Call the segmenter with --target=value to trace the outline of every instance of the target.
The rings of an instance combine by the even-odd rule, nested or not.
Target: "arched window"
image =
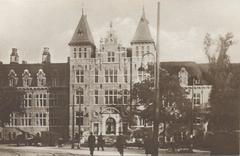
[[[37,85],[40,86],[45,86],[46,84],[46,78],[45,74],[42,69],[39,69],[39,70],[37,74]]]
[[[13,69],[11,69],[8,75],[9,82],[9,86],[11,86],[12,87],[17,85],[18,81],[17,75]]]
[[[106,120],[106,134],[115,134],[116,132],[116,122],[114,118],[110,117]]]
[[[22,75],[23,85],[24,87],[31,86],[32,80],[31,75],[27,69],[25,69]]]

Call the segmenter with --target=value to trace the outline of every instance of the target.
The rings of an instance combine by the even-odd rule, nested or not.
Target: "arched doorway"
[[[115,136],[116,132],[116,122],[114,118],[110,117],[108,119],[107,117],[106,124],[106,134],[114,134]]]

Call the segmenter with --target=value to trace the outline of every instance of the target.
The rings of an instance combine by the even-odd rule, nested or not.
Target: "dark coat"
[[[152,142],[153,144],[153,139],[150,137],[146,137],[144,140],[144,144],[145,154],[152,154],[153,150],[153,146]]]
[[[95,136],[91,135],[88,137],[88,146],[91,147],[95,147],[95,143],[96,139],[95,141]]]
[[[116,143],[116,147],[118,150],[122,150],[123,149],[125,144],[125,140],[124,136],[120,135],[118,137],[117,135]]]
[[[104,144],[104,140],[102,136],[103,135],[99,135],[97,138],[98,144],[104,145],[102,144]]]

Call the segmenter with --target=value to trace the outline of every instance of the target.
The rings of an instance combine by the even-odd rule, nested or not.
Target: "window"
[[[10,116],[10,121],[9,125],[12,126],[16,126],[17,124],[17,118],[15,113],[11,113]]]
[[[94,100],[95,104],[99,104],[99,96],[98,98],[99,95],[98,90],[95,90],[95,96]]]
[[[81,52],[77,53],[79,54],[79,58],[83,57],[81,56]]]
[[[147,53],[149,53],[150,48],[151,47],[147,46]]]
[[[83,104],[84,102],[84,95],[83,90],[77,90],[75,95],[76,97],[76,104]]]
[[[114,104],[118,104],[118,91],[116,90],[105,90],[105,104],[111,104],[109,105]]]
[[[74,52],[74,58],[76,58],[76,52]]]
[[[87,48],[84,48],[84,51],[87,51]]]
[[[108,52],[108,62],[115,62],[115,53],[113,52]]]
[[[42,107],[47,105],[47,95],[45,94],[38,94],[36,95],[37,107]]]
[[[88,53],[84,52],[84,58],[87,58],[87,54]]]
[[[76,83],[83,83],[84,81],[84,70],[76,70],[76,74],[75,72],[76,76]]]
[[[128,99],[129,93],[128,95],[128,90],[124,90],[123,93],[123,104],[128,104]]]
[[[12,87],[17,85],[18,80],[17,75],[13,69],[11,69],[8,75],[9,82],[9,86]]]
[[[99,80],[99,72],[96,68],[95,70],[95,82],[96,84]]]
[[[24,107],[31,107],[32,105],[32,94],[30,93],[28,93],[24,95]]]
[[[49,106],[54,106],[52,107],[56,106],[57,96],[56,94],[51,94],[53,93],[49,94]]]
[[[25,113],[20,117],[21,125],[24,126],[31,126],[32,124],[32,118],[31,113]]]
[[[32,80],[31,75],[27,69],[25,69],[22,75],[23,85],[25,87],[27,87],[31,85]]]
[[[37,74],[37,82],[38,86],[45,86],[46,84],[46,78],[45,74],[42,69],[39,69],[38,73]]]
[[[136,47],[136,57],[140,56],[139,55],[139,49],[137,45]]]
[[[36,116],[36,125],[41,126],[46,126],[47,125],[46,120],[47,122],[47,117],[46,113],[37,113]]]
[[[74,53],[76,50],[76,48],[74,48]]]
[[[79,52],[80,51],[83,49],[79,48]]]
[[[194,92],[193,97],[194,106],[199,106],[200,104],[200,93],[195,93]]]
[[[143,81],[145,77],[145,75],[144,71],[138,71],[138,77],[139,81]]]
[[[128,83],[128,71],[125,67],[124,72],[124,82],[127,83]]]
[[[117,73],[118,73],[117,69],[105,69],[105,82],[108,83],[117,82]]]

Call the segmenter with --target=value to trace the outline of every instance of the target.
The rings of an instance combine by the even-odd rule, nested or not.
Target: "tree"
[[[212,84],[212,89],[209,100],[210,102],[212,115],[209,123],[212,130],[230,130],[239,129],[239,107],[240,83],[239,85],[240,73],[239,66],[231,64],[228,53],[229,48],[233,45],[233,37],[234,37],[232,33],[228,33],[224,36],[220,36],[215,42],[208,33],[206,35],[204,41],[204,47],[205,53],[208,58],[209,62],[209,70],[210,80]]]
[[[10,115],[15,112],[23,112],[22,105],[24,92],[19,90],[18,89],[14,87],[9,87],[11,88],[5,88],[0,90],[0,117],[1,127],[5,126],[3,125],[10,122]]]
[[[170,75],[166,70],[160,69],[160,81],[159,85],[160,91],[160,102],[159,100],[160,108],[160,114],[158,119],[160,123],[164,123],[164,132],[166,124],[171,125],[175,125],[178,123],[182,123],[189,128],[189,124],[186,125],[186,123],[189,123],[191,118],[189,117],[191,108],[191,102],[187,99],[185,90],[180,86],[178,78],[176,75]],[[135,113],[148,121],[154,121],[155,114],[155,110],[154,106],[156,91],[155,93],[154,87],[153,66],[149,65],[146,71],[148,73],[148,77],[144,80],[140,82],[134,84],[132,92],[132,96],[136,103],[139,104],[141,109],[137,109]]]

